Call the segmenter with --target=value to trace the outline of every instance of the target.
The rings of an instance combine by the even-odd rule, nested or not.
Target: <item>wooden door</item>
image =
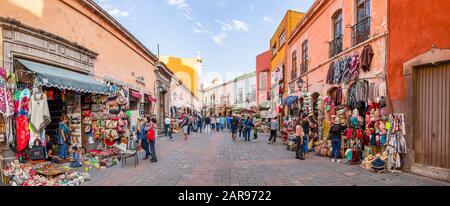
[[[450,93],[450,64],[443,64],[438,66],[427,66],[419,68],[415,71],[415,92],[414,125],[416,131],[414,136],[415,162],[419,164],[429,166],[441,168],[450,169]]]

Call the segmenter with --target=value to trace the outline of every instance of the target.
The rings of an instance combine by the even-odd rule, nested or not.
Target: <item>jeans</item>
[[[173,133],[172,131],[169,131],[168,134],[170,140],[174,139],[173,138],[173,135],[172,137]]]
[[[155,141],[149,141],[149,147],[151,154],[151,159],[156,161],[157,160],[155,146]]]
[[[190,135],[191,127],[192,129],[192,124],[189,124],[188,127],[188,135]]]
[[[332,151],[331,158],[336,159],[334,158],[339,159],[341,159],[341,153],[340,155],[341,151],[340,153],[341,147],[341,142],[343,142],[339,139],[333,139],[332,142]]]
[[[201,123],[200,125],[199,123],[198,128],[197,132],[199,133],[202,133],[203,128]]]
[[[216,131],[219,132],[219,123],[216,123]]]
[[[244,131],[244,136],[246,141],[250,141],[250,138],[251,128],[246,128]]]
[[[211,132],[211,124],[206,124],[205,127],[205,132],[208,136]]]
[[[303,142],[304,146],[304,151],[307,155],[309,152],[309,146],[308,148],[309,142],[309,136],[307,135],[305,135],[304,140],[304,144]]]
[[[147,157],[147,158],[151,155],[149,150],[149,146],[148,139],[142,139],[141,142],[141,147],[144,149],[145,153],[145,157]]]
[[[296,157],[303,159],[305,155],[305,150],[304,141],[302,142],[298,136],[297,139],[297,144],[298,144],[297,146]]]
[[[270,131],[270,135],[269,142],[272,140],[273,137],[273,141],[275,144],[276,140],[277,130],[272,130]]]
[[[170,127],[170,124],[165,124],[165,135],[168,136],[168,132]]]
[[[63,144],[59,146],[61,146],[60,150],[60,154],[59,157],[63,159],[67,159],[69,157],[68,150],[68,144],[66,143]]]

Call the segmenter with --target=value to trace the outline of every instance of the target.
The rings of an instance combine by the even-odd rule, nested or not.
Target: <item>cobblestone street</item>
[[[91,180],[84,185],[117,186],[323,186],[443,186],[449,186],[449,183],[404,173],[390,174],[377,174],[369,172],[357,166],[349,166],[342,163],[332,163],[329,159],[315,156],[304,161],[294,159],[295,154],[287,151],[285,146],[280,144],[274,145],[267,145],[267,135],[259,135],[260,141],[251,143],[242,141],[232,142],[229,133],[220,133],[212,132],[211,137],[193,132],[189,141],[185,141],[178,135],[175,142],[171,142],[164,138],[159,139],[157,145],[158,163],[151,163],[147,161],[142,161],[141,153],[139,165],[135,169],[131,159],[124,168],[119,165],[109,169],[94,171]]]

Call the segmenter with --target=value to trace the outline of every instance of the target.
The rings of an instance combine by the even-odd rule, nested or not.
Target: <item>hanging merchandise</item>
[[[50,116],[49,109],[47,101],[47,96],[39,89],[34,87],[33,92],[30,104],[30,124],[36,132],[36,133],[40,133],[51,121]]]
[[[387,169],[391,170],[400,168],[404,166],[403,158],[407,153],[406,140],[405,142],[406,130],[404,119],[404,114],[391,114],[389,120],[389,129],[387,133],[388,139],[388,145],[387,150],[389,153],[387,165]]]
[[[336,92],[336,96],[334,104],[336,106],[340,106],[342,102],[343,96],[342,88],[340,87],[338,87]]]
[[[361,69],[365,72],[371,71],[370,70],[370,68],[374,54],[374,52],[371,45],[366,45],[363,49],[361,56]]]
[[[17,137],[16,135],[17,152],[20,152],[24,150],[28,146],[28,142],[30,139],[30,134],[28,126],[28,120],[27,116],[23,115],[21,115],[17,117],[16,121],[16,125]]]
[[[342,72],[342,66],[340,65],[343,65],[342,60],[338,60],[334,65],[334,76],[333,81],[334,79],[334,84],[339,84],[341,82]]]
[[[350,68],[350,81],[356,81],[354,80],[358,79],[360,73],[359,69],[360,65],[360,59],[358,54],[356,52],[351,59]]]
[[[343,62],[343,69],[342,78],[341,78],[343,83],[346,84],[350,82],[351,76],[350,70],[351,68],[352,58],[348,56],[345,56]]]
[[[368,81],[364,80],[360,80],[356,82],[356,90],[355,97],[356,101],[362,101],[367,102],[368,100],[368,93],[369,85]]]
[[[327,72],[326,84],[334,84],[334,67],[335,69],[334,64],[335,64],[334,62],[330,62],[328,73]]]

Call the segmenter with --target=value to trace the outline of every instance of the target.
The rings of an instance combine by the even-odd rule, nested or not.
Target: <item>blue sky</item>
[[[209,81],[213,78],[219,78],[227,81],[240,73],[254,71],[256,63],[255,61],[256,55],[269,49],[269,41],[279,23],[288,9],[306,12],[315,0],[94,0],[121,23],[155,54],[158,42],[160,46],[160,55],[166,55],[184,57],[195,57],[197,50],[204,59],[206,77],[205,81]]]

